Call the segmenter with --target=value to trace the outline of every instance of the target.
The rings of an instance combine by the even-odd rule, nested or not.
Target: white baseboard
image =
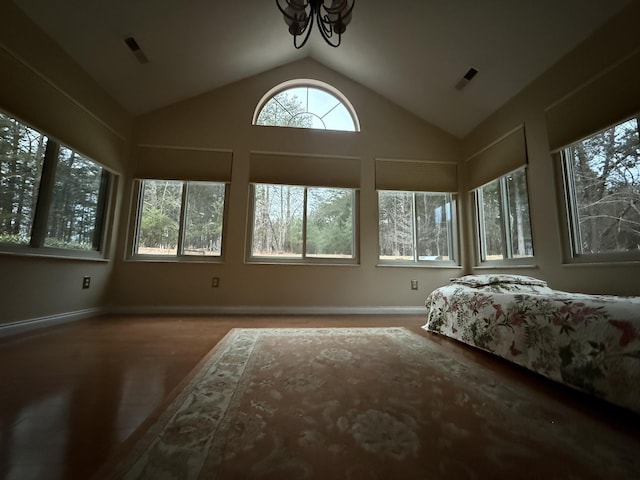
[[[419,315],[426,314],[426,307],[409,306],[405,307],[391,306],[367,307],[331,307],[319,306],[311,307],[289,306],[164,306],[152,305],[150,306],[122,306],[110,308],[108,313],[126,315],[245,315]]]
[[[34,318],[0,325],[0,337],[14,335],[104,314],[135,315],[419,315],[426,314],[426,309],[422,307],[408,306],[404,307],[392,306],[368,307],[327,307],[323,306],[309,307],[287,306],[153,306],[122,306],[106,308],[93,308]]]
[[[105,312],[103,308],[90,308],[71,312],[68,312],[29,319],[0,325],[0,337],[3,337],[52,326],[67,323],[100,315]]]

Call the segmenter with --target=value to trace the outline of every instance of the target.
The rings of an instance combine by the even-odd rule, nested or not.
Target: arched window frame
[[[353,120],[355,132],[360,132],[360,123],[354,107],[344,94],[334,87],[324,82],[313,79],[295,79],[286,81],[275,86],[264,94],[258,103],[254,112],[252,121],[252,125],[257,125],[258,118],[262,110],[271,99],[278,94],[287,90],[295,88],[315,88],[324,91],[333,96],[344,105]]]

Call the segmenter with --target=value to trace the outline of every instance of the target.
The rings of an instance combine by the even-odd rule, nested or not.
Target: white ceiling
[[[483,0],[356,0],[352,22],[337,49],[324,44],[315,28],[308,45],[296,51],[274,0],[215,1],[210,0],[13,0],[38,24],[109,93],[128,111],[137,115],[216,88],[307,56],[367,87],[453,135],[462,137],[629,3],[636,0]],[[149,59],[149,64],[140,65],[122,42],[133,35]],[[471,65],[480,71],[463,91],[455,90],[454,86]]]

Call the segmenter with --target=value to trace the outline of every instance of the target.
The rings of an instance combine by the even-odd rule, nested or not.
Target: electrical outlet
[[[82,284],[82,288],[84,289],[88,289],[90,286],[91,281],[91,277],[87,276],[84,276],[83,279]]]
[[[218,277],[212,277],[211,283],[211,287],[214,288],[218,288],[220,284],[220,278]]]
[[[418,280],[411,280],[411,289],[414,290],[418,290]]]

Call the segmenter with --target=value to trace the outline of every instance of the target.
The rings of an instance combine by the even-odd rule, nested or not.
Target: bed
[[[533,277],[518,275],[469,275],[451,280],[450,284],[434,290],[426,299],[427,321],[423,328],[428,331],[444,335],[497,355],[549,378],[640,413],[640,297],[623,297],[570,293],[551,289],[544,281]]]

